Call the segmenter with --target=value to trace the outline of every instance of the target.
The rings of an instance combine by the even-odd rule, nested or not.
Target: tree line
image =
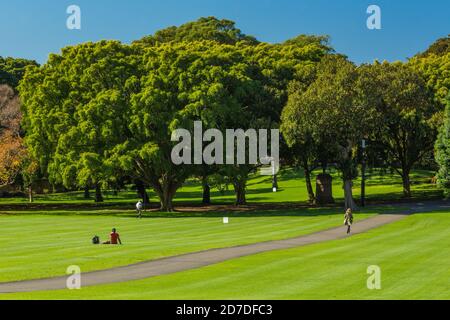
[[[171,160],[172,147],[171,133],[179,127],[193,132],[194,121],[202,121],[205,130],[213,128],[223,131],[229,128],[254,129],[280,129],[282,133],[281,157],[284,164],[302,168],[305,174],[310,203],[316,202],[311,181],[312,170],[335,163],[342,177],[347,208],[355,206],[352,194],[352,182],[358,174],[362,138],[369,142],[369,150],[380,164],[388,165],[402,177],[405,198],[411,196],[410,172],[414,166],[431,157],[440,165],[438,181],[445,188],[449,189],[449,109],[450,67],[450,38],[440,39],[426,51],[405,62],[378,62],[357,66],[345,56],[334,51],[327,36],[300,35],[283,43],[269,44],[242,33],[232,21],[209,17],[177,27],[170,27],[127,45],[116,41],[102,41],[63,48],[60,54],[52,54],[43,66],[29,61],[17,77],[2,76],[10,87],[0,89],[0,116],[1,132],[13,132],[18,140],[8,148],[15,151],[0,164],[0,184],[8,184],[20,178],[31,191],[34,181],[45,178],[54,186],[62,186],[68,189],[96,189],[96,200],[101,201],[101,188],[121,188],[125,182],[134,181],[145,198],[145,187],[151,187],[159,197],[162,211],[172,211],[174,195],[188,178],[197,177],[202,181],[205,203],[209,202],[210,186],[228,184],[234,187],[237,205],[246,203],[246,186],[250,175],[258,169],[258,165],[174,165]],[[2,110],[16,110],[12,118],[20,120],[10,124]]]

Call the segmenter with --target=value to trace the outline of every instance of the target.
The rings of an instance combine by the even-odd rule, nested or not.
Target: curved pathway
[[[83,273],[81,275],[82,287],[138,280],[202,267],[241,257],[279,249],[287,249],[327,241],[346,238],[346,227],[337,227],[331,229],[291,239],[271,241],[233,247],[223,248],[191,253],[120,267],[105,270]],[[409,214],[439,210],[450,209],[450,202],[425,202],[412,204],[401,204],[397,206],[409,206],[409,209],[395,214],[381,214],[374,217],[359,221],[352,226],[352,235],[358,234],[402,219]],[[60,277],[13,282],[0,283],[0,293],[13,293],[65,289],[67,277]]]

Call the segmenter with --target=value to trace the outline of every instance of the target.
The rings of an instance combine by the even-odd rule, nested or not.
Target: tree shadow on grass
[[[200,205],[196,206],[177,206],[175,212],[160,212],[156,206],[154,206],[143,213],[143,219],[162,218],[207,218],[238,217],[242,218],[273,217],[312,217],[336,215],[344,215],[344,208],[338,204],[326,207],[312,207],[307,205],[289,204],[259,204],[240,206],[228,205],[230,204],[205,206]],[[25,216],[30,215],[53,216],[70,216],[74,217],[79,216],[106,217],[137,218],[135,210],[115,208],[88,208],[84,207],[76,208],[58,208],[41,210],[43,209],[38,207],[31,211],[30,208],[23,210],[0,211],[0,216]],[[398,212],[400,214],[403,209],[400,205],[383,205],[368,207],[360,210],[356,213],[368,213],[391,214]]]

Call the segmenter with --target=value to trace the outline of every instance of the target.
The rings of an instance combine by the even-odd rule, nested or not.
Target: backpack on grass
[[[94,236],[92,240],[92,243],[95,245],[100,244],[100,238],[98,236]]]

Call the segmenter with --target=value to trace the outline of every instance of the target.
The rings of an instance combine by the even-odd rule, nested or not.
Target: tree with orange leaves
[[[21,170],[23,161],[27,154],[22,138],[20,135],[20,128],[21,116],[19,99],[10,86],[2,85],[0,88],[0,186],[3,186],[12,184]]]
[[[20,172],[22,166],[22,162],[26,154],[26,150],[24,146],[20,137],[14,136],[8,129],[0,134],[0,186],[9,185],[14,182],[16,177]]]

